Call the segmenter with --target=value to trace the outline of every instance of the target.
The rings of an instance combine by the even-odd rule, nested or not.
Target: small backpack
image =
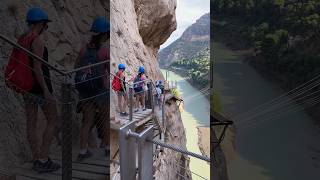
[[[144,84],[142,80],[141,76],[137,75],[136,78],[135,77],[133,84],[134,82],[134,86],[133,87],[135,92],[139,92],[143,91],[143,88]]]
[[[116,73],[116,77],[113,78],[112,85],[112,89],[115,91],[120,91],[121,87],[122,89],[120,79],[122,71],[121,73],[120,71]]]
[[[19,93],[21,93],[29,91],[32,89],[35,82],[32,69],[32,63],[28,55],[23,51],[16,48],[14,48],[10,56],[8,64],[5,69],[5,82],[8,87]],[[38,34],[34,33],[31,34],[27,36],[23,36],[19,38],[17,43],[23,47],[31,51],[31,47],[32,43],[37,36],[38,38]]]
[[[104,74],[102,65],[96,65],[98,66],[93,66],[76,72],[75,78],[75,82],[76,86],[75,87],[80,94],[94,94],[99,92],[104,88],[103,83],[103,76]],[[98,63],[99,62],[98,53],[98,49],[94,48],[91,48],[87,47],[85,54],[81,57],[77,65],[75,66],[78,68],[89,65]]]

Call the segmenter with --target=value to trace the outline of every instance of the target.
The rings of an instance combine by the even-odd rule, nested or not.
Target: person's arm
[[[51,94],[49,91],[49,90],[45,81],[42,69],[42,62],[35,60],[33,60],[34,68],[34,72],[37,80],[44,93],[45,97],[49,99],[52,99]],[[41,36],[39,36],[33,41],[32,46],[33,53],[40,57],[41,58],[43,58],[44,49],[44,45],[43,40]]]

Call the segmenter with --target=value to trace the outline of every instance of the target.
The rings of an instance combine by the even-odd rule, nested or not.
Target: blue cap
[[[40,22],[42,21],[48,22],[52,21],[50,19],[49,21],[48,14],[40,8],[36,7],[29,9],[27,14],[26,21],[29,22]]]
[[[97,17],[94,21],[93,23],[90,31],[96,32],[99,33],[103,33],[110,32],[110,23],[105,19],[107,18],[101,17]]]
[[[138,73],[144,73],[145,71],[144,67],[142,66],[140,66],[138,71],[140,72]]]
[[[125,69],[125,65],[121,63],[121,64],[118,65],[118,69]]]

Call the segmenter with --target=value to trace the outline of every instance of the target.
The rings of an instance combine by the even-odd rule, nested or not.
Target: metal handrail
[[[96,63],[85,66],[80,67],[66,72],[66,74],[72,74],[78,71],[79,71],[89,68],[105,64],[109,62],[110,62],[110,60],[106,60],[104,61],[103,61]]]
[[[210,162],[210,158],[194,153],[178,147],[176,147],[172,145],[168,144],[152,139],[146,139],[146,142],[148,142],[164,147],[168,149],[174,150],[174,151],[182,153],[205,161]],[[130,129],[127,133],[127,136],[136,138],[140,138],[140,135],[138,133],[132,132]]]

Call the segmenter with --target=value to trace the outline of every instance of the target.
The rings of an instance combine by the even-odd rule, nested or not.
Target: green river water
[[[261,115],[257,118],[249,120],[245,120],[250,114],[240,119],[234,119],[236,127],[235,136],[235,153],[234,158],[228,164],[228,173],[231,180],[320,180],[320,135],[319,130],[315,125],[313,120],[305,111],[293,111],[277,110],[265,115]],[[242,58],[240,54],[227,48],[223,45],[218,43],[214,43],[214,87],[219,95],[224,113],[231,115],[238,115],[272,99],[284,93],[284,91],[262,77],[250,66],[242,62]],[[261,109],[266,110],[272,106]],[[248,126],[249,122],[252,125]]]

